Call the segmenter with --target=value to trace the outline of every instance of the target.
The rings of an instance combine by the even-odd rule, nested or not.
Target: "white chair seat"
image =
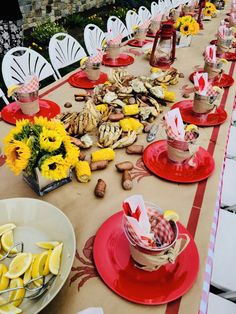
[[[231,156],[236,156],[236,127],[231,127],[230,130],[229,138],[227,148],[227,154]]]
[[[223,183],[222,192],[221,203],[225,205],[230,206],[236,204],[236,188],[235,190],[236,184],[236,161],[231,159],[226,158],[226,160],[223,178]]]
[[[213,261],[213,268],[211,282],[212,285],[222,290],[227,291],[236,291],[236,273],[235,269],[236,253],[236,214],[225,210],[220,210],[219,217],[216,239],[215,246]]]
[[[236,312],[236,304],[230,301],[216,295],[212,293],[209,293],[208,306],[208,314],[235,314]]]
[[[9,104],[9,102],[4,93],[1,88],[0,90],[0,96],[3,100],[5,103],[5,104]]]

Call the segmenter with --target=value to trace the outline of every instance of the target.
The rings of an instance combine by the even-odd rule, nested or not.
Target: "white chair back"
[[[87,24],[84,30],[84,40],[87,52],[90,55],[97,52],[97,49],[102,49],[102,44],[106,37],[106,35],[97,25],[93,24]]]
[[[154,17],[159,14],[163,12],[162,11],[160,4],[161,3],[153,2],[151,4],[151,11],[152,17]]]
[[[126,26],[128,30],[129,34],[129,35],[133,34],[133,27],[141,24],[141,20],[139,16],[136,12],[132,10],[128,10],[126,16]]]
[[[8,87],[15,84],[24,83],[25,79],[30,75],[34,74],[38,77],[40,81],[52,75],[56,81],[57,77],[50,63],[41,55],[37,52],[31,49],[24,47],[16,47],[9,50],[5,55],[2,62],[2,73],[5,84]]]
[[[235,314],[236,312],[236,304],[219,296],[212,293],[209,293],[208,305],[208,309],[207,314],[220,314],[224,313],[231,314]]]
[[[83,48],[77,40],[68,34],[64,33],[57,33],[51,37],[49,44],[49,55],[51,63],[54,69],[58,76],[58,77],[62,77],[61,76],[58,70],[59,69],[63,68],[72,64],[80,60],[84,57],[86,56],[85,50]]]
[[[0,97],[2,98],[6,105],[10,103],[9,102],[1,88],[0,89]]]
[[[114,37],[118,36],[120,34],[122,35],[122,39],[125,38],[129,38],[130,36],[127,29],[125,25],[118,17],[114,16],[110,16],[107,21],[107,32],[109,33],[111,31]]]
[[[146,22],[147,20],[151,20],[152,16],[151,12],[144,6],[141,6],[138,11],[138,14],[140,18],[142,23]]]

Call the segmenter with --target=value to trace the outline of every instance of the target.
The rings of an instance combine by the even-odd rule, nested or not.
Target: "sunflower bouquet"
[[[31,176],[35,174],[35,169],[39,170],[43,178],[56,181],[64,179],[68,176],[71,168],[75,166],[79,156],[79,149],[73,145],[62,124],[58,121],[53,120],[49,121],[45,118],[41,117],[34,117],[33,123],[28,120],[20,120],[16,122],[16,127],[10,131],[4,139],[4,150],[6,157],[6,163],[16,176],[23,172],[25,176]]]
[[[175,29],[180,32],[181,35],[187,36],[192,35],[196,35],[199,31],[200,30],[198,22],[192,17],[189,15],[185,15],[187,16],[179,17],[174,24]]]
[[[204,20],[205,19],[211,19],[211,17],[215,17],[216,15],[217,10],[215,5],[214,4],[210,2],[206,2],[205,7],[203,11]]]

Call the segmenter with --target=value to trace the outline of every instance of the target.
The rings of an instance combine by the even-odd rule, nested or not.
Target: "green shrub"
[[[111,15],[113,15],[119,18],[123,21],[125,21],[126,14],[127,12],[127,8],[119,7],[115,8],[113,8],[115,9],[111,11]]]
[[[86,25],[87,23],[87,18],[84,17],[79,14],[73,14],[71,15],[70,15],[66,17],[65,18],[63,23],[65,27],[71,27],[69,28],[78,27],[82,27]]]
[[[105,25],[102,17],[96,14],[94,14],[88,17],[88,23],[90,23],[94,24],[98,26],[102,29],[104,30],[106,27]]]
[[[66,32],[65,28],[61,25],[59,23],[55,22],[48,21],[48,22],[42,24],[33,29],[33,30],[30,36],[33,42],[34,40],[42,45],[46,45],[48,44],[51,37],[55,34],[61,32]]]

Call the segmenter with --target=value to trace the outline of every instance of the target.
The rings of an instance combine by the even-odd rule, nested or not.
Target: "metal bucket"
[[[16,92],[15,95],[17,104],[20,106],[22,112],[27,115],[32,115],[37,113],[40,109],[39,105],[39,101],[38,90],[35,91],[30,93],[24,93]]]

